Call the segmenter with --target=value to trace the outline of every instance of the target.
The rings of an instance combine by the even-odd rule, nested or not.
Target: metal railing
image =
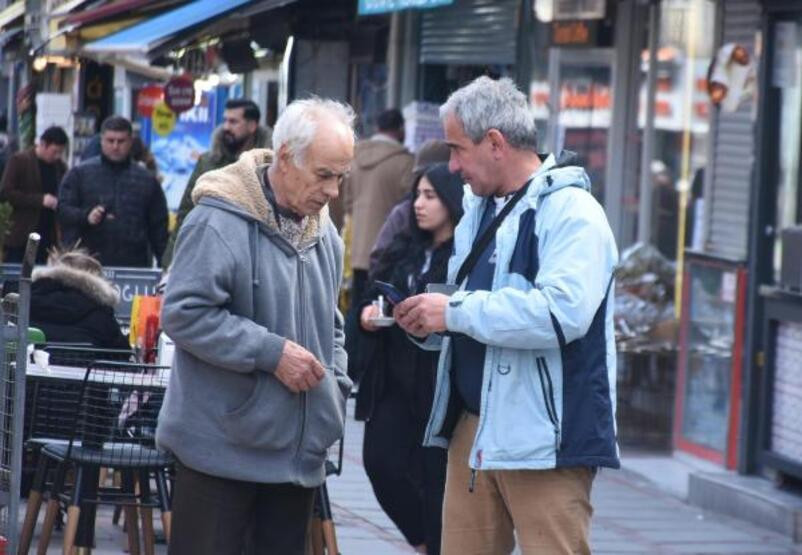
[[[30,296],[31,288],[31,275],[40,239],[38,234],[33,233],[29,237],[22,266],[18,293],[8,294],[0,304],[0,328],[3,334],[0,343],[0,546],[5,548],[5,553],[16,553],[18,539],[18,522],[22,466],[23,432]]]

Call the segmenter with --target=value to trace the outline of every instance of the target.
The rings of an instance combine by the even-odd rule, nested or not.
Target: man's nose
[[[450,173],[457,173],[460,169],[460,165],[456,159],[456,157],[452,154],[449,158],[448,168]]]
[[[332,185],[326,185],[324,188],[324,194],[331,200],[338,198],[339,194],[339,187],[336,182]]]

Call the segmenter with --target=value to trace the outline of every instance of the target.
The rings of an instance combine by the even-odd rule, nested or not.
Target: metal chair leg
[[[130,555],[140,555],[139,528],[137,514],[137,508],[136,504],[124,506],[125,520],[128,538]],[[134,497],[136,489],[135,490],[134,476],[130,470],[124,470],[122,473],[122,483],[124,492]]]
[[[339,555],[337,543],[336,534],[326,483],[319,486],[316,493],[319,505],[320,521],[322,530],[323,540],[327,555]]]
[[[29,551],[32,539],[42,502],[42,493],[44,489],[48,464],[48,458],[40,455],[33,483],[29,493],[26,508],[26,514],[20,537],[18,551],[18,555],[25,555]]]
[[[45,518],[42,527],[42,531],[37,546],[37,555],[46,555],[53,529],[58,518],[60,510],[59,495],[63,488],[66,475],[66,468],[63,463],[59,463],[50,492],[46,510]]]
[[[151,506],[152,499],[150,487],[150,476],[148,470],[140,470],[138,473],[138,481],[140,505],[140,516],[142,531],[144,550],[145,555],[155,555],[155,536],[153,522],[153,510]]]
[[[171,535],[171,500],[165,473],[166,469],[158,469],[155,473],[155,480],[159,499],[162,523],[166,542],[169,547]]]
[[[80,465],[76,468],[74,488],[67,514],[67,523],[64,530],[63,543],[63,555],[72,555],[76,537],[81,510],[80,508],[81,494],[83,487],[83,480],[84,470]]]

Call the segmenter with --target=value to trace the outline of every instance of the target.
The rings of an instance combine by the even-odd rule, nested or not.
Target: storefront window
[[[734,327],[736,308],[737,276],[734,270],[700,264],[689,264],[689,270],[691,274],[687,348],[681,435],[683,439],[719,452],[725,452],[729,427],[732,356],[734,345]]]
[[[777,22],[775,31],[776,59],[773,69],[773,85],[778,86],[781,100],[780,105],[779,147],[778,152],[779,161],[776,228],[773,269],[775,281],[779,281],[780,265],[782,244],[780,230],[793,225],[799,221],[800,185],[800,158],[802,115],[802,87],[799,83],[802,79],[802,31],[800,22],[790,21]]]
[[[652,191],[652,215],[649,236],[653,244],[669,259],[676,260],[678,245],[699,247],[701,239],[702,206],[704,173],[707,162],[707,137],[709,126],[709,102],[706,91],[706,76],[713,52],[715,5],[711,0],[663,0],[661,7],[659,35],[656,59],[651,61],[648,49],[642,52],[643,67],[639,125],[640,130],[646,129],[646,100],[649,64],[656,63],[656,90],[654,100],[654,132],[651,138],[651,158],[648,162],[648,174]],[[688,191],[685,225],[683,230],[680,224],[680,197],[683,190]]]

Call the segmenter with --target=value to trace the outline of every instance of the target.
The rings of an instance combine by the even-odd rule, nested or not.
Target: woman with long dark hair
[[[370,286],[361,312],[360,325],[371,341],[367,341],[364,372],[357,399],[356,418],[366,421],[363,449],[364,465],[379,503],[416,551],[437,555],[440,550],[441,517],[446,465],[446,450],[421,446],[424,428],[431,409],[438,353],[419,350],[398,326],[381,328],[376,325],[379,308],[370,302],[380,294],[375,287]],[[423,292],[428,283],[445,283],[448,262],[453,249],[453,230],[462,215],[463,182],[458,176],[449,172],[446,163],[434,164],[416,177],[410,230],[396,237],[381,257],[372,278],[390,283],[406,296]]]

